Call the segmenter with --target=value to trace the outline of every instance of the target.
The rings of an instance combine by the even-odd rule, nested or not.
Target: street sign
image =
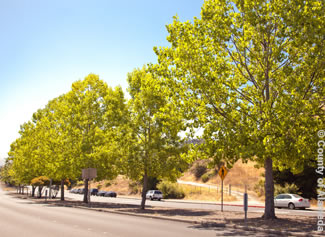
[[[97,169],[95,168],[89,168],[85,169],[82,169],[82,178],[85,179],[92,179],[97,177]]]
[[[219,173],[219,175],[222,181],[223,179],[224,181],[224,179],[227,174],[227,168],[226,170],[225,166],[221,166],[218,173]]]
[[[221,210],[223,213],[223,181],[227,173],[227,170],[224,165],[222,165],[219,170],[218,172],[221,179],[222,180],[221,185]]]

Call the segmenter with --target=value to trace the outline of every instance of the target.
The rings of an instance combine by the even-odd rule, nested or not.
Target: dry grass
[[[100,190],[107,191],[114,191],[119,195],[130,195],[132,194],[132,190],[129,185],[132,181],[126,178],[125,176],[119,175],[118,177],[112,180],[108,180],[96,181],[97,182],[91,181],[90,184],[90,188],[99,188]],[[83,186],[82,185],[78,185],[73,188],[83,188]]]
[[[227,187],[231,184],[232,190],[243,191],[245,190],[245,185],[247,185],[249,193],[253,195],[255,194],[253,191],[254,187],[259,181],[259,180],[263,179],[262,175],[264,172],[264,168],[256,168],[256,163],[251,161],[244,163],[240,160],[234,164],[233,168],[229,169],[227,174],[224,180],[224,186]],[[193,174],[193,170],[191,167],[181,178],[181,180],[185,181],[198,182],[203,183],[201,179],[197,180]],[[221,178],[217,175],[212,176],[205,184],[209,184],[214,185],[221,186]],[[207,172],[213,173],[212,172],[218,173],[211,169]],[[201,160],[197,162],[202,162]]]
[[[313,208],[317,208],[318,206],[318,201],[315,199],[311,199],[310,202],[310,206]],[[325,207],[325,203],[323,200],[323,207]]]
[[[203,187],[199,187],[190,185],[186,185],[182,184],[182,185],[179,184],[182,188],[185,194],[185,198],[183,199],[190,200],[194,200],[213,201],[220,201],[221,199],[221,195],[220,190],[215,189],[211,189]],[[224,201],[235,201],[238,199],[234,196],[229,195],[226,193],[224,193],[223,198]]]
[[[255,168],[256,163],[254,162],[249,161],[248,163],[244,163],[240,160],[235,163],[236,164],[232,167],[234,168],[229,169],[227,174],[224,180],[224,185],[227,185],[226,186],[230,184],[238,189],[243,190],[245,189],[245,185],[247,185],[248,189],[249,190],[253,190],[254,187],[262,177],[262,173],[264,173],[264,169],[262,168],[258,168],[260,169]],[[210,179],[208,183],[219,185],[221,185],[221,180],[219,176],[215,176],[211,179]]]
[[[228,174],[224,180],[224,186],[226,190],[231,183],[231,189],[238,191],[244,191],[245,184],[249,185],[248,186],[249,194],[255,196],[255,193],[252,191],[255,184],[262,178],[261,175],[264,171],[264,169],[258,169],[254,167],[257,164],[253,162],[249,162],[246,164],[244,164],[239,160],[232,169],[228,170]],[[133,182],[125,177],[126,176],[119,175],[116,179],[108,181],[93,182],[89,183],[91,188],[98,188],[100,185],[100,189],[106,191],[115,191],[119,195],[128,195],[139,196],[142,187],[139,185],[135,188],[139,190],[136,194],[134,191],[129,185]],[[219,190],[193,186],[189,185],[181,185],[186,195],[185,199],[194,200],[219,201],[221,199],[220,194],[220,188]],[[185,181],[189,181],[203,183],[200,178],[198,181],[193,174],[193,168],[195,164],[191,167],[187,173],[186,171],[180,179]],[[215,175],[209,179],[209,180],[206,184],[221,186],[221,180],[219,176]],[[224,201],[235,201],[237,197],[224,194]],[[196,162],[202,164],[207,164],[208,160],[201,160]],[[210,169],[208,172],[212,173],[214,170]],[[79,185],[78,187],[83,187]]]
[[[90,188],[98,188],[98,185],[102,185],[101,186],[100,190],[109,191],[115,191],[118,195],[139,196],[141,188],[139,185],[138,188],[139,192],[137,193],[132,192],[132,190],[129,185],[132,181],[123,176],[119,176],[115,179],[109,181],[105,180],[98,182],[90,182]],[[189,200],[195,200],[216,201],[220,201],[221,197],[220,190],[215,189],[211,189],[203,187],[198,187],[190,185],[183,185],[179,184],[186,195],[184,199]],[[224,196],[224,201],[235,201],[237,200],[235,196],[231,196],[225,193]],[[75,188],[82,188],[81,184]],[[110,185],[106,186],[107,183],[110,183]]]
[[[2,187],[3,190],[6,191],[16,191],[16,188],[14,187],[10,187],[3,184]]]

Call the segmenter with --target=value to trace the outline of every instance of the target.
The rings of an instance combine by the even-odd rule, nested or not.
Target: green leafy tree
[[[129,121],[128,128],[130,132],[125,137],[124,147],[128,151],[124,157],[124,166],[125,172],[132,180],[143,180],[141,209],[145,209],[146,194],[148,182],[148,178],[151,177],[160,179],[164,177],[174,180],[180,173],[180,168],[186,166],[186,157],[180,154],[185,148],[180,139],[179,133],[183,127],[183,120],[176,107],[172,104],[168,103],[168,91],[159,78],[156,78],[144,68],[135,70],[128,74],[128,80],[129,86],[128,91],[131,97],[129,101]]]
[[[10,170],[12,165],[12,161],[10,161],[7,157],[5,160],[5,164],[1,167],[0,168],[0,180],[4,182],[5,182],[6,185],[13,185],[14,183],[12,176],[10,174]]]
[[[65,180],[68,179],[76,180],[79,174],[77,164],[78,166],[78,141],[74,139],[75,135],[71,126],[71,117],[68,116],[70,105],[68,100],[67,93],[49,101],[45,108],[46,113],[41,120],[40,125],[42,128],[42,150],[43,158],[47,160],[46,167],[46,175],[51,178],[53,184],[54,183],[61,182],[61,200],[64,200],[64,188]]]
[[[118,169],[118,158],[122,155],[119,143],[123,142],[123,130],[120,125],[125,123],[126,106],[122,89],[118,87],[114,90],[110,88],[94,74],[90,74],[84,80],[73,83],[71,91],[52,100],[48,103],[44,109],[40,109],[33,114],[32,120],[22,125],[20,131],[21,137],[16,140],[11,146],[8,160],[11,164],[8,173],[18,185],[30,184],[35,177],[45,176],[50,178],[54,183],[61,182],[61,200],[64,200],[64,184],[67,179],[75,180],[81,177],[81,169],[92,167],[97,168],[98,179],[108,178],[110,179],[117,175]],[[84,200],[87,203],[87,197],[88,179],[85,183],[86,190]],[[33,195],[35,189],[33,184]]]
[[[169,34],[167,40],[171,43],[170,47],[154,49],[158,56],[159,66],[154,70],[160,75],[165,77],[174,93],[172,98],[183,110],[191,128],[202,128],[204,142],[199,147],[207,157],[214,157],[216,165],[221,159],[231,166],[238,158],[255,160],[265,167],[265,206],[264,219],[275,219],[274,200],[273,167],[288,168],[296,172],[302,169],[301,161],[309,157],[315,157],[316,131],[324,125],[324,112],[321,108],[324,100],[325,68],[324,46],[325,24],[324,14],[325,8],[323,1],[275,1],[263,0],[259,1],[241,0],[206,0],[202,7],[201,18],[196,18],[192,21],[182,22],[175,16],[173,23],[167,26]]]
[[[21,136],[16,141],[11,144],[11,148],[8,154],[9,155],[8,160],[12,162],[9,172],[15,182],[18,186],[30,184],[32,179],[36,177],[44,175],[46,160],[44,160],[41,154],[40,149],[41,146],[40,141],[41,140],[40,133],[40,128],[34,119],[34,123],[30,121],[22,125],[19,132]],[[41,109],[38,113],[42,113]]]
[[[83,168],[97,168],[98,179],[107,178],[111,179],[117,175],[117,167],[116,163],[120,152],[118,140],[122,138],[119,135],[119,122],[123,115],[125,107],[124,100],[124,95],[120,86],[114,90],[108,87],[97,75],[89,74],[84,80],[73,83],[72,89],[67,95],[69,107],[67,115],[68,121],[68,128],[73,143],[78,144],[75,153],[78,157],[75,164],[79,169],[79,174]],[[85,185],[84,202],[88,202],[87,196],[89,179],[85,179]]]

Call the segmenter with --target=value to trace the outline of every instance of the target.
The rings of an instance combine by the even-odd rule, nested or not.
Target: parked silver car
[[[280,194],[276,196],[274,200],[274,206],[278,208],[282,208],[284,207],[292,209],[298,208],[303,209],[308,208],[310,207],[310,203],[309,200],[302,197],[298,195],[294,194]]]
[[[163,195],[161,191],[157,190],[150,190],[146,193],[146,197],[147,199],[150,198],[152,200],[157,199],[159,202],[163,197]]]

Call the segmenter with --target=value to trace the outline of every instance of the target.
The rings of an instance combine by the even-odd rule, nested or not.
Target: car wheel
[[[293,209],[291,210],[295,209],[295,205],[293,203],[289,203],[288,207],[290,208],[288,209]]]
[[[153,200],[153,197],[150,197],[150,200]]]
[[[161,201],[160,197],[158,200],[159,201]]]

